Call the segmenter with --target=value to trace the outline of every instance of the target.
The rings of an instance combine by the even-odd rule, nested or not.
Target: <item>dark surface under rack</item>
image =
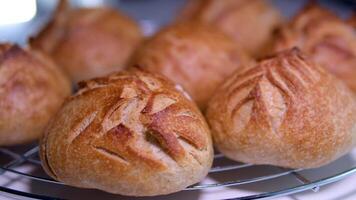
[[[298,181],[299,184],[289,185],[271,191],[263,192],[254,195],[233,197],[233,199],[256,199],[288,195],[308,190],[318,191],[321,186],[340,180],[356,172],[356,167],[353,163],[353,166],[349,166],[349,168],[338,171],[330,172],[329,176],[321,177],[315,180],[311,180],[304,175],[303,172],[308,170],[296,169],[287,169],[276,167],[274,172],[265,175],[243,178],[231,177],[231,180],[228,180],[215,183],[202,183],[191,186],[185,189],[186,191],[197,190],[207,190],[211,188],[226,187],[232,186],[236,187],[249,184],[255,184],[288,176],[293,178]],[[65,185],[62,183],[54,180],[50,178],[43,173],[39,175],[33,173],[25,172],[17,169],[22,167],[21,166],[29,164],[33,165],[42,172],[41,163],[38,157],[38,146],[34,145],[31,145],[25,148],[22,146],[20,151],[15,148],[0,148],[0,158],[4,159],[1,164],[0,171],[0,178],[7,173],[17,174],[18,176],[35,181],[46,183],[49,187],[53,185]],[[246,169],[253,167],[255,167],[255,165],[240,163],[229,161],[220,154],[215,154],[214,167],[210,170],[209,175]],[[0,186],[0,190],[3,195],[28,199],[60,199],[62,197],[49,194],[41,194],[31,193],[14,189],[8,187]],[[225,162],[219,162],[219,160],[225,160]],[[74,189],[78,191],[82,189]]]

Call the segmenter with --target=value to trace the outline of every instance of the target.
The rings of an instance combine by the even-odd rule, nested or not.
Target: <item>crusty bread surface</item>
[[[350,18],[350,23],[344,21],[334,14],[327,10],[315,4],[310,4],[303,9],[286,25],[277,30],[274,40],[272,50],[276,52],[296,46],[311,57],[314,61],[319,63],[330,72],[347,83],[350,88],[354,91],[356,91],[356,33]]]
[[[259,56],[269,44],[269,42],[276,27],[280,25],[283,20],[280,14],[268,1],[262,0],[189,0],[186,6],[178,16],[178,21],[193,20],[199,20],[213,25],[233,38],[236,43],[242,47],[253,56]]]
[[[71,85],[68,78],[46,55],[31,49],[23,49],[17,45],[9,44],[0,44],[0,146],[7,145],[15,145],[29,142],[39,138],[49,120],[57,111],[66,97],[70,95],[71,89]]]
[[[174,84],[162,76],[154,74],[138,69],[134,69],[105,77],[81,82],[79,91],[67,101],[48,127],[46,133],[41,141],[40,152],[42,162],[47,173],[55,179],[74,186],[86,188],[94,188],[117,194],[137,196],[151,196],[172,193],[181,190],[190,185],[198,182],[204,178],[212,164],[213,154],[212,142],[208,127],[202,115],[196,106],[186,95],[180,86]]]
[[[65,70],[74,82],[105,75],[115,71],[120,71],[125,67],[131,54],[141,41],[143,36],[137,23],[132,19],[116,10],[108,7],[86,8],[71,8],[66,0],[61,0],[52,19],[39,34],[31,39],[30,42],[33,47],[41,50],[49,54],[59,66]]]
[[[204,110],[208,101],[219,84],[236,70],[240,69],[249,65],[253,60],[239,46],[234,43],[232,39],[212,26],[207,25],[194,21],[189,22],[177,23],[165,28],[142,45],[134,54],[130,63],[131,66],[139,66],[147,70],[154,72],[161,73],[175,82],[183,86],[202,110]]]
[[[214,143],[221,152],[231,159],[248,163],[259,164],[266,164],[292,168],[313,168],[327,164],[345,154],[354,147],[356,140],[356,110],[355,97],[351,90],[341,81],[310,60],[297,49],[282,51],[274,56],[262,60],[254,68],[234,75],[220,87],[208,105],[207,114],[207,119],[212,129]]]

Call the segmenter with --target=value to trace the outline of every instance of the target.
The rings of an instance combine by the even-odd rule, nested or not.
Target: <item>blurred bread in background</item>
[[[277,9],[276,9],[265,0],[193,0],[189,0],[186,6],[178,16],[178,20],[199,20],[206,23],[210,23],[233,38],[237,44],[241,46],[253,56],[259,56],[269,44],[272,34],[275,29],[282,21],[282,17]]]
[[[252,61],[245,51],[235,44],[231,38],[218,30],[214,27],[195,21],[187,22],[174,24],[164,28],[146,42],[135,52],[129,66],[138,66],[150,71],[160,73],[177,83],[183,86],[200,108],[204,109],[207,103],[218,85],[234,71],[238,69],[249,65]]]
[[[303,9],[287,24],[279,29],[275,37],[272,51],[276,52],[296,46],[311,57],[315,61],[319,63],[334,75],[343,80],[356,92],[356,36],[354,26],[352,24],[354,20],[350,19],[348,23],[329,11],[315,4],[309,4]]]
[[[23,49],[17,45],[9,44],[0,44],[0,137],[0,146],[4,146],[27,143],[37,139],[42,135],[44,128],[50,119],[57,111],[66,97],[70,95],[71,89],[71,85],[69,80],[65,75],[48,57],[41,53],[31,49]]]
[[[140,28],[134,20],[114,9],[109,7],[81,8],[76,9],[70,8],[67,1],[61,0],[52,19],[38,35],[30,40],[31,45],[35,48],[45,51],[54,59],[56,63],[66,71],[74,82],[99,76],[105,75],[111,72],[118,71],[124,68],[127,61],[131,54],[140,42],[142,38],[142,34]]]

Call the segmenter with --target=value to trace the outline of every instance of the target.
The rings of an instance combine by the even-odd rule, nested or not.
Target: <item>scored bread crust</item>
[[[23,49],[16,45],[10,44],[0,44],[0,146],[7,145],[5,146],[26,143],[38,139],[43,132],[45,126],[58,109],[66,97],[70,95],[71,87],[69,79],[54,64],[50,59],[41,53],[30,49]]]
[[[134,53],[130,66],[138,66],[147,70],[163,74],[175,82],[183,86],[202,110],[204,110],[208,101],[213,94],[215,90],[223,80],[232,74],[235,70],[243,68],[250,64],[252,60],[239,46],[234,43],[230,37],[212,27],[195,21],[179,23],[165,28],[153,37],[147,41]]]
[[[251,0],[247,1],[243,0],[189,0],[187,4],[178,17],[178,20],[182,21],[197,20],[214,25],[219,29],[233,38],[238,45],[240,45],[252,55],[257,56],[261,53],[268,44],[276,27],[282,23],[281,17],[282,18],[277,9],[273,8],[269,3],[264,0]]]
[[[294,17],[290,23],[280,28],[275,37],[272,51],[276,52],[296,46],[298,47],[309,56],[339,78],[345,81],[352,90],[356,91],[356,36],[354,28],[352,24],[352,18],[349,23],[344,21],[334,14],[316,4],[310,4]]]
[[[70,185],[87,188],[95,188],[116,194],[139,196],[149,196],[166,194],[178,191],[203,179],[211,166],[213,157],[212,141],[208,127],[203,117],[193,102],[189,100],[180,92],[181,88],[159,75],[152,74],[138,69],[114,74],[107,77],[95,79],[80,83],[80,90],[67,101],[50,124],[41,142],[40,153],[44,168],[51,177]]]
[[[219,88],[209,104],[207,111],[207,118],[212,130],[214,143],[221,152],[231,159],[248,163],[259,164],[267,164],[293,168],[310,168],[322,166],[340,157],[353,148],[356,142],[356,108],[355,97],[343,82],[337,79],[307,58],[298,49],[287,50],[269,58],[263,60],[255,67],[242,73],[237,73],[230,78]]]
[[[49,54],[70,76],[73,81],[77,82],[82,80],[106,75],[114,71],[122,70],[125,66],[131,54],[141,41],[143,36],[139,27],[134,20],[116,10],[106,7],[72,9],[66,0],[60,0],[58,6],[53,18],[38,35],[30,40],[32,47],[42,50]]]

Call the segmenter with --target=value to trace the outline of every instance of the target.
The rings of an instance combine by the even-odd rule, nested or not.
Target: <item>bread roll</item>
[[[266,164],[292,168],[312,168],[324,165],[340,157],[353,148],[356,142],[356,106],[355,97],[345,84],[308,59],[297,49],[282,52],[274,56],[261,61],[256,67],[241,73],[237,73],[227,80],[218,90],[209,104],[207,111],[207,119],[211,126],[214,141],[218,149],[229,158],[239,161],[256,164]]]
[[[66,4],[68,2],[61,0],[53,19],[50,22],[36,37],[31,40],[32,46],[46,52],[51,55],[58,65],[64,68],[74,82],[99,76],[123,69],[129,57],[141,40],[142,36],[141,32],[137,24],[133,20],[113,9],[104,7],[72,9]]]
[[[188,3],[179,16],[178,15],[179,20],[189,20],[196,19],[204,22],[213,24],[230,36],[235,39],[236,42],[247,50],[251,54],[257,56],[264,48],[268,44],[274,30],[281,22],[282,18],[278,11],[274,8],[265,0],[189,0]]]
[[[0,44],[0,136],[0,146],[20,144],[32,141],[38,138],[43,132],[44,127],[52,116],[59,108],[65,97],[70,95],[71,88],[69,79],[57,68],[52,61],[42,54],[30,49],[21,49],[19,46],[10,44]]]
[[[50,124],[41,142],[40,153],[44,168],[50,176],[69,185],[86,188],[95,188],[117,194],[139,196],[149,196],[166,194],[178,191],[201,180],[207,173],[212,163],[213,152],[209,129],[203,117],[193,102],[189,100],[180,92],[181,88],[160,76],[136,69],[128,72],[123,72],[81,83],[81,88],[75,95],[68,100]]]
[[[345,81],[356,92],[356,35],[353,26],[352,28],[351,19],[349,24],[330,12],[314,4],[310,4],[305,8],[287,25],[279,30],[275,40],[274,51],[279,51],[297,46],[310,56],[313,60],[319,63],[336,76]]]
[[[207,103],[217,86],[234,71],[239,68],[248,64],[251,60],[231,39],[221,32],[212,27],[199,23],[193,22],[180,23],[167,27],[162,30],[151,39],[141,46],[134,55],[132,61],[132,66],[139,66],[150,71],[161,73],[177,83],[183,86],[197,103],[201,110],[205,108]]]

